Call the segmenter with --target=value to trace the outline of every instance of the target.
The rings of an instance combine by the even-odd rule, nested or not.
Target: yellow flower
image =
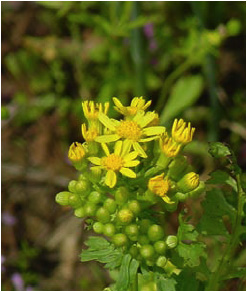
[[[166,132],[161,138],[160,141],[160,145],[161,149],[167,157],[174,157],[179,153],[181,146],[182,145],[177,144],[171,137],[170,138]]]
[[[123,106],[119,99],[115,97],[113,97],[113,101],[116,106],[114,107],[117,111],[126,116],[134,116],[137,112],[141,110],[145,110],[151,105],[151,101],[146,102],[142,97],[134,97],[131,102],[130,106]]]
[[[160,175],[158,175],[156,176],[150,179],[149,178],[148,186],[149,190],[158,196],[159,196],[167,203],[171,204],[173,203],[167,195],[166,195],[170,188],[170,182],[168,178],[165,178],[164,180],[164,173]]]
[[[85,117],[90,121],[97,121],[99,112],[103,112],[103,113],[107,114],[109,107],[109,102],[103,103],[105,104],[100,103],[96,103],[93,101],[83,101],[82,103],[82,107]]]
[[[189,172],[191,173],[188,173],[184,176],[183,177],[177,184],[180,190],[184,193],[190,192],[191,191],[198,187],[200,181],[199,180],[199,175],[193,172]]]
[[[106,144],[102,142],[102,147],[106,155],[106,156],[101,158],[97,157],[90,157],[88,158],[91,163],[95,165],[93,168],[103,169],[107,171],[105,179],[105,184],[111,188],[115,187],[117,180],[117,172],[120,172],[121,174],[130,178],[136,178],[136,173],[128,167],[134,167],[138,165],[140,161],[134,159],[139,155],[136,151],[129,152],[130,148],[126,142],[118,141],[115,145],[114,149],[114,153],[110,154],[109,150]]]
[[[161,134],[165,132],[165,127],[161,126],[153,126],[149,127],[148,125],[153,121],[156,116],[155,112],[150,112],[144,113],[144,111],[138,111],[136,115],[134,116],[132,120],[123,120],[119,121],[111,119],[104,114],[103,113],[99,113],[98,117],[101,122],[106,127],[114,134],[104,135],[95,138],[96,142],[105,143],[116,141],[120,139],[126,139],[128,144],[133,147],[133,148],[141,157],[146,158],[147,156],[145,152],[139,143],[147,142],[155,139]]]
[[[69,159],[73,162],[80,162],[84,157],[86,153],[84,146],[80,143],[79,142],[76,142],[72,143],[69,149],[68,155]]]
[[[172,128],[172,136],[175,141],[179,143],[186,144],[192,141],[193,136],[195,129],[196,128],[191,128],[191,124],[189,122],[187,127],[186,122],[182,119],[179,120],[179,121],[176,119],[175,118]]]
[[[98,130],[95,126],[89,127],[88,131],[85,124],[86,123],[82,124],[81,128],[82,132],[82,135],[85,140],[85,141],[90,142],[95,140],[95,139],[98,135]]]

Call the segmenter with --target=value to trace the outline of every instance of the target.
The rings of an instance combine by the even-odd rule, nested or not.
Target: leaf
[[[199,97],[202,91],[203,87],[203,80],[202,76],[198,75],[188,76],[180,78],[175,84],[172,90],[170,98],[169,98],[165,107],[161,114],[160,119],[161,124],[162,124],[175,117],[181,113],[185,109],[194,104]]]
[[[129,271],[130,275],[130,283],[132,283],[135,279],[139,265],[139,262],[137,260],[133,259],[132,258],[132,262],[131,260]]]
[[[223,279],[230,280],[228,279],[239,278],[245,278],[246,272],[246,268],[244,267],[238,267],[233,270],[231,270],[231,272]]]
[[[174,278],[170,278],[158,277],[157,279],[156,277],[157,290],[162,291],[176,291],[176,287],[175,286],[177,283],[175,279]]]
[[[117,282],[116,283],[116,290],[121,291],[127,291],[130,283],[130,272],[129,272],[131,260],[131,256],[130,254],[126,254],[123,258],[119,273]]]
[[[106,264],[105,267],[110,269],[114,269],[120,266],[122,261],[123,256],[122,252],[117,249],[114,248],[108,241],[101,237],[94,236],[87,239],[89,240],[84,243],[88,246],[88,250],[82,250],[81,256],[80,257],[82,262],[84,262],[94,260],[101,262]]]
[[[194,267],[199,265],[200,263],[200,257],[206,257],[205,248],[205,244],[201,242],[197,242],[197,238],[199,234],[196,230],[194,226],[183,221],[183,216],[181,213],[179,216],[179,221],[180,225],[179,225],[177,237],[179,242],[177,247],[177,251],[180,257],[184,258],[184,264],[185,266]]]
[[[203,233],[209,235],[223,235],[228,236],[229,234],[223,222],[223,216],[228,215],[232,223],[235,219],[235,215],[236,211],[230,204],[228,204],[224,196],[222,191],[215,188],[211,190],[206,192],[205,200],[202,202],[203,210],[204,208],[204,213],[197,227],[198,230]]]
[[[211,178],[205,183],[210,184],[228,184],[230,186],[237,192],[237,184],[234,178],[231,177],[228,173],[221,170],[217,170],[211,173],[210,174]]]
[[[213,157],[217,158],[224,157],[230,155],[231,155],[231,153],[228,147],[222,143],[218,142],[211,142],[209,145],[210,149],[209,147],[209,152]]]
[[[198,290],[199,284],[199,280],[196,279],[195,272],[187,268],[185,268],[179,275],[176,279],[177,281],[176,291],[182,291],[191,290],[195,291]]]

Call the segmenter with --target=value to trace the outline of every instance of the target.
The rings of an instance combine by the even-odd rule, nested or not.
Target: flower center
[[[156,193],[157,195],[162,197],[163,196],[168,192],[169,188],[169,183],[163,180],[162,181],[161,180],[157,186],[156,191]]]
[[[121,121],[119,126],[117,128],[117,134],[123,138],[125,138],[134,141],[138,141],[140,138],[142,134],[142,131],[140,127],[135,121],[134,121],[125,120]]]
[[[102,158],[101,161],[102,166],[106,168],[108,170],[119,171],[120,169],[123,165],[123,159],[119,156],[115,154],[110,154],[109,156],[105,157]]]

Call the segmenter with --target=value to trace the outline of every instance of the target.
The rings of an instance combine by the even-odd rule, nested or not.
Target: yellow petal
[[[152,101],[151,100],[149,101],[144,105],[142,109],[145,110],[146,109],[151,105]]]
[[[97,165],[101,165],[101,159],[97,157],[88,157],[88,160],[93,164]]]
[[[115,131],[116,128],[114,122],[106,115],[101,112],[99,112],[98,117],[101,122],[104,125],[108,128],[113,131]]]
[[[106,144],[104,143],[101,144],[101,145],[107,157],[108,155],[109,157],[110,153],[109,150]]]
[[[161,197],[164,201],[165,202],[169,204],[173,204],[176,202],[171,201],[169,197],[168,196],[165,196]]]
[[[138,142],[134,142],[133,145],[134,150],[137,152],[138,152],[139,155],[144,158],[147,158],[147,156],[143,149]]]
[[[122,146],[123,142],[121,141],[117,141],[114,148],[114,153],[119,156],[120,156],[121,150],[122,150]]]
[[[142,128],[143,128],[149,124],[155,117],[155,113],[153,112],[147,112],[141,119],[138,123]]]
[[[132,143],[132,141],[127,139],[123,141],[122,150],[121,156],[123,157],[127,155],[129,153]]]
[[[154,135],[158,135],[163,133],[166,132],[166,128],[162,126],[151,126],[153,127],[148,127],[143,129],[143,134],[144,134],[148,136]]]
[[[137,160],[132,160],[134,161],[130,161],[124,162],[124,167],[134,167],[136,166],[141,162]]]
[[[113,188],[116,184],[117,178],[116,174],[113,170],[109,170],[109,172],[108,170],[105,178],[105,184],[111,188]]]
[[[123,167],[120,169],[120,173],[121,173],[126,176],[130,178],[136,178],[136,173],[130,169]]]
[[[126,162],[134,160],[138,155],[138,152],[134,151],[124,156],[124,159]]]
[[[144,138],[139,140],[139,142],[148,142],[158,138],[158,136],[151,136],[153,137]]]
[[[113,98],[112,97],[113,101],[117,108],[119,108],[119,109],[124,107],[118,98],[114,97]]]
[[[95,138],[95,142],[96,141],[100,143],[106,143],[115,141],[119,139],[120,137],[116,134],[112,134],[114,135],[102,135]]]

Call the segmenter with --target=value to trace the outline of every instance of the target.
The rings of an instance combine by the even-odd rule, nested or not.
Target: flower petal
[[[114,131],[116,130],[115,124],[114,123],[108,116],[101,112],[99,112],[98,115],[98,117],[101,122],[104,125],[111,130]]]
[[[114,154],[118,155],[119,157],[122,149],[122,146],[123,142],[121,141],[117,141],[114,147]]]
[[[150,127],[144,128],[143,130],[143,134],[148,135],[146,136],[158,135],[164,133],[166,130],[166,128],[162,126],[152,126]]]
[[[144,138],[139,140],[139,142],[148,142],[158,138],[158,136],[151,136],[153,137]]]
[[[155,117],[155,113],[153,112],[148,112],[145,114],[146,115],[142,117],[138,123],[138,124],[143,128],[149,124],[151,122],[152,122]]]
[[[145,152],[138,142],[134,142],[133,145],[134,150],[137,152],[138,152],[139,155],[144,158],[147,158],[147,156]]]
[[[88,157],[88,159],[91,163],[99,166],[100,164],[101,166],[101,159],[97,157]]]
[[[134,151],[131,152],[123,157],[126,162],[128,161],[132,161],[133,160],[138,156],[138,152]]]
[[[161,197],[164,201],[165,202],[169,204],[173,204],[176,202],[171,201],[169,197],[168,196],[165,196]]]
[[[111,188],[113,188],[116,184],[117,178],[116,174],[113,170],[109,170],[109,172],[108,170],[105,178],[105,184]]]
[[[126,176],[130,178],[136,178],[136,173],[130,169],[123,167],[120,169],[120,173],[121,173]]]
[[[104,143],[101,144],[103,151],[104,149],[104,151],[106,155],[107,156],[111,155],[110,154],[109,150],[106,144]]]
[[[113,101],[117,108],[119,108],[119,109],[124,107],[119,99],[115,97],[111,98],[113,99]]]
[[[121,156],[123,157],[127,155],[129,153],[132,143],[132,141],[127,139],[123,141],[122,150]]]
[[[130,161],[124,162],[124,167],[133,167],[137,166],[140,162],[139,160],[132,160],[134,161]]]
[[[119,139],[120,138],[117,134],[113,134],[111,135],[102,135],[95,138],[95,142],[96,141],[100,143],[106,143],[115,141]]]

